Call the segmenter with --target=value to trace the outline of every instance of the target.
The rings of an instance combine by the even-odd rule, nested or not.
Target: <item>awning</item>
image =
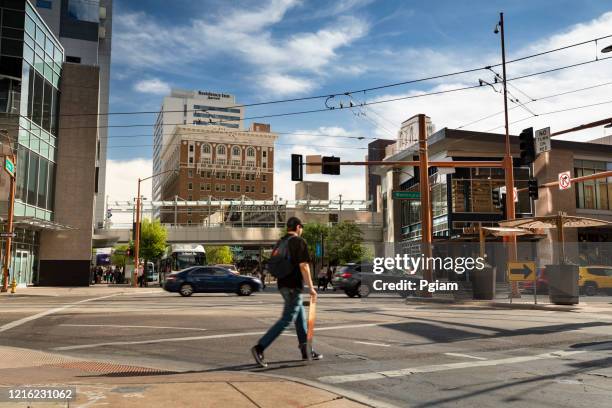
[[[17,228],[28,228],[40,230],[51,230],[55,231],[68,230],[75,229],[71,226],[65,225],[51,221],[43,220],[37,218],[31,217],[27,217],[18,216],[14,217],[13,226]]]

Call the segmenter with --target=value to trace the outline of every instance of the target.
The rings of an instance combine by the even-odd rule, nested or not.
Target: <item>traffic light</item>
[[[506,198],[506,194],[504,193],[503,195],[502,193],[500,199],[501,203],[501,207],[502,215],[504,220],[507,219],[507,211]]]
[[[534,162],[535,158],[535,152],[534,137],[533,128],[531,127],[522,131],[519,136],[520,146],[520,159],[522,165],[529,165]]]
[[[529,197],[535,200],[538,200],[538,196],[539,196],[538,190],[539,188],[537,179],[533,178],[529,180],[528,181],[528,191]]]
[[[501,208],[501,198],[500,189],[498,188],[496,188],[492,190],[492,201],[495,208]]]
[[[328,156],[326,157],[322,157],[322,174],[335,175],[340,175],[340,158],[332,156]]]
[[[302,181],[303,179],[303,156],[298,154],[292,154],[291,157],[291,180],[294,181]]]

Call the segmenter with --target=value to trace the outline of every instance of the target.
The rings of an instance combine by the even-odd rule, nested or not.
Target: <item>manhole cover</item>
[[[363,356],[352,354],[337,354],[336,356],[339,358],[343,359],[352,360],[367,360],[367,358]]]

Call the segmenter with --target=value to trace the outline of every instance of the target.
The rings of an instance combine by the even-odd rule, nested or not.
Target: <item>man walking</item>
[[[315,301],[317,295],[310,272],[308,248],[305,240],[301,238],[303,227],[301,220],[296,217],[292,217],[287,220],[287,235],[280,240],[287,240],[288,258],[291,263],[292,271],[285,276],[278,279],[278,288],[284,300],[284,306],[281,318],[271,327],[251,350],[254,359],[262,368],[267,366],[264,356],[264,351],[285,329],[288,325],[294,322],[296,329],[302,359],[308,359],[307,332],[306,317],[301,294],[305,280],[309,288],[310,294]],[[311,359],[320,360],[323,356],[312,350]]]

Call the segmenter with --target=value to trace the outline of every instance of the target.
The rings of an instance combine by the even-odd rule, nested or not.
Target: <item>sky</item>
[[[207,0],[160,0],[118,0],[114,3],[110,112],[157,111],[171,88],[215,91],[234,94],[238,104],[341,93],[501,63],[500,36],[493,33],[500,12],[504,12],[508,60],[612,34],[612,0],[451,1],[351,0],[322,1],[278,0],[241,1]],[[346,160],[362,160],[370,138],[396,139],[401,121],[421,112],[431,117],[436,129],[455,128],[503,133],[503,114],[470,124],[478,119],[503,111],[503,99],[499,85],[485,86],[475,89],[401,100],[356,108],[256,120],[271,124],[273,131],[300,135],[279,135],[275,156],[275,194],[284,199],[294,199],[294,183],[290,181],[289,162],[291,153],[334,155]],[[550,125],[552,132],[611,116],[612,108],[612,58],[510,82],[510,132],[516,134],[526,127],[542,128]],[[136,195],[136,179],[152,175],[152,126],[155,114],[110,115],[106,194],[113,200],[129,200]],[[375,102],[476,85],[482,79],[493,84],[495,73],[485,70],[367,92],[350,93],[355,102]],[[609,56],[599,51],[612,43],[612,37],[593,43],[508,64],[507,79]],[[307,175],[305,179],[330,181],[330,196],[365,200],[365,181],[363,168],[342,169],[342,176]],[[245,117],[251,117],[326,108],[323,99],[246,108]],[[606,135],[606,129],[599,128],[566,136],[573,140],[588,140]],[[331,101],[332,106],[347,105],[348,96]],[[547,113],[586,105],[593,106],[551,114]],[[150,182],[142,190],[150,197]],[[590,88],[557,96],[553,95]]]

